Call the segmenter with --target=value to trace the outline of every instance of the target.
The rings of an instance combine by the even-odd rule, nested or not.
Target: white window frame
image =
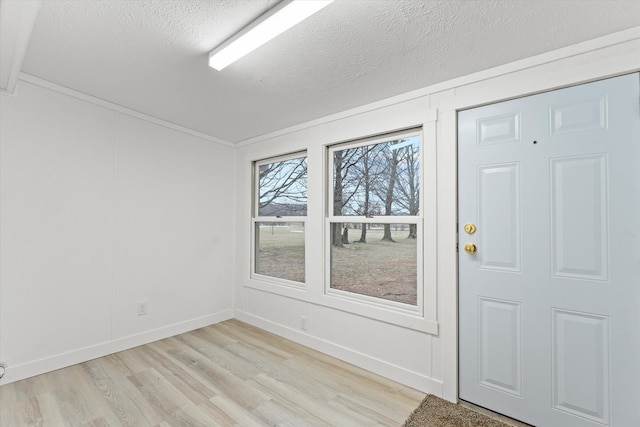
[[[419,214],[415,216],[408,215],[398,216],[388,215],[369,216],[347,215],[334,215],[332,197],[334,189],[334,153],[342,150],[374,145],[408,137],[418,136],[420,140],[420,158],[419,162],[421,170],[423,162],[423,134],[422,129],[413,129],[364,139],[359,141],[349,142],[332,145],[328,147],[328,167],[326,172],[328,181],[326,198],[327,202],[326,220],[327,240],[326,246],[328,251],[326,255],[325,294],[352,300],[360,303],[383,307],[393,310],[421,315],[424,313],[423,306],[423,278],[423,252],[422,248],[423,222],[423,199],[422,194],[423,180],[421,171],[419,175]],[[387,224],[417,224],[416,244],[417,248],[417,268],[416,289],[417,297],[416,306],[342,290],[331,288],[331,246],[332,223]]]
[[[252,162],[252,207],[251,230],[251,240],[250,279],[257,280],[296,289],[306,289],[307,274],[306,267],[307,224],[307,216],[259,216],[259,178],[259,169],[262,165],[275,163],[293,159],[306,158],[307,166],[309,166],[307,153],[306,150],[283,155],[257,160]],[[256,257],[257,245],[256,232],[258,224],[263,222],[280,223],[302,223],[304,228],[305,256],[305,281],[301,282],[280,278],[258,273],[256,271]],[[307,188],[307,197],[308,195],[308,186]]]
[[[325,186],[324,197],[325,211],[324,231],[325,259],[322,304],[341,310],[436,335],[438,334],[436,288],[437,271],[436,247],[436,205],[432,206],[429,211],[425,211],[425,201],[429,201],[431,206],[436,199],[436,124],[435,120],[423,123],[419,126],[363,138],[329,144],[325,146]],[[331,223],[417,224],[417,299],[416,306],[331,288]],[[420,185],[419,216],[375,216],[371,217],[333,215],[334,152],[348,148],[353,148],[391,141],[407,136],[412,136],[420,134]]]
[[[446,138],[438,133],[438,110],[429,109],[422,104],[414,104],[399,111],[386,109],[371,111],[362,114],[343,118],[334,124],[321,126],[321,131],[304,132],[304,137],[297,133],[280,137],[277,142],[248,153],[244,167],[248,177],[246,181],[247,198],[243,198],[248,215],[247,224],[251,229],[247,247],[247,261],[242,273],[244,287],[284,297],[293,304],[306,304],[319,312],[335,310],[437,336],[439,332],[438,316],[437,281],[443,273],[438,271],[437,215],[438,211],[436,186],[437,170],[437,138]],[[421,205],[422,219],[421,241],[423,278],[419,286],[423,286],[422,311],[397,309],[390,305],[380,304],[324,291],[329,278],[328,271],[330,255],[329,229],[327,215],[334,206],[327,199],[333,179],[333,172],[328,165],[328,148],[338,144],[364,142],[366,138],[380,138],[397,132],[414,130],[422,127]],[[256,217],[255,200],[257,193],[255,181],[255,163],[261,162],[267,163],[282,159],[307,155],[307,217],[298,218],[288,217],[284,221],[300,219],[305,223],[305,271],[306,285],[252,273],[255,267],[255,221],[263,218]],[[455,199],[455,194],[439,196]],[[376,217],[374,222],[380,222]]]

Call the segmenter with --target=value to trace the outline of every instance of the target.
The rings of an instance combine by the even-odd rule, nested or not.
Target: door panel
[[[519,126],[520,120],[520,113],[516,111],[492,117],[483,118],[478,120],[477,131],[477,144],[480,146],[500,143],[517,142],[520,138]]]
[[[584,417],[605,424],[609,413],[609,392],[610,381],[608,373],[610,368],[608,353],[610,349],[608,333],[608,321],[606,317],[553,309],[553,388],[554,408],[575,415]]]
[[[480,343],[481,347],[479,352],[480,380],[481,384],[521,397],[522,357],[521,307],[520,303],[509,301],[503,301],[486,298],[479,298],[479,329],[481,334]]]
[[[640,228],[640,86],[638,73],[459,112],[458,120],[460,253],[459,258],[460,398],[541,427],[640,426]],[[467,253],[462,249],[467,242],[477,244],[476,253]],[[474,223],[478,229],[470,235],[463,230],[466,223]]]
[[[520,271],[520,204],[519,163],[478,167],[478,204],[480,208],[478,215],[478,241],[484,250],[478,254],[479,268],[509,271]]]
[[[574,101],[557,105],[550,106],[551,136],[569,133],[601,129],[606,129],[607,125],[607,101],[604,96],[591,99]]]
[[[608,208],[607,157],[604,153],[594,155],[570,157],[559,159],[551,159],[551,186],[552,244],[553,274],[559,276],[600,280],[607,280],[608,253],[607,216]],[[581,187],[581,191],[573,190]]]

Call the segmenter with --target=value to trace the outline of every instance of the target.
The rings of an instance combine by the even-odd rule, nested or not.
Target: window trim
[[[394,108],[369,111],[344,118],[333,124],[312,132],[306,129],[274,139],[277,143],[258,147],[243,154],[245,161],[242,166],[246,193],[249,197],[241,196],[243,211],[249,218],[253,217],[254,162],[277,159],[292,153],[306,154],[308,161],[308,215],[306,219],[305,245],[306,249],[306,286],[288,286],[272,281],[267,277],[250,277],[249,273],[253,268],[253,245],[247,244],[242,272],[242,287],[283,297],[303,306],[312,307],[324,312],[338,311],[419,332],[423,332],[435,336],[439,334],[437,280],[451,280],[447,272],[438,271],[438,230],[437,215],[442,209],[436,204],[439,199],[455,198],[455,194],[439,195],[436,191],[438,143],[449,141],[451,135],[439,133],[438,126],[438,109],[430,109],[423,105],[413,104],[398,111]],[[423,266],[424,314],[396,311],[378,306],[324,294],[327,238],[326,221],[327,170],[328,164],[327,147],[341,143],[361,141],[374,135],[378,136],[391,134],[398,130],[409,130],[422,127],[423,136],[422,145],[422,206],[428,206],[429,210],[423,209]],[[253,240],[253,227],[249,235],[245,235],[248,242]]]
[[[250,250],[249,279],[273,284],[295,289],[305,290],[307,286],[306,256],[307,234],[307,216],[259,216],[259,192],[260,188],[259,183],[260,177],[258,171],[262,165],[275,163],[293,159],[305,158],[308,166],[308,156],[306,150],[302,150],[291,153],[252,161],[251,168],[252,177],[251,218],[251,239]],[[257,224],[262,222],[283,223],[302,223],[304,229],[305,263],[305,282],[299,282],[267,275],[256,272],[256,255],[257,247],[256,230]]]
[[[424,226],[423,212],[424,198],[424,155],[425,135],[421,126],[348,141],[327,145],[325,158],[326,162],[325,174],[326,190],[324,195],[325,207],[324,235],[325,255],[323,290],[325,296],[358,304],[380,308],[395,312],[423,317],[425,313],[424,306],[424,250],[423,246]],[[332,223],[416,224],[419,230],[416,240],[417,269],[416,273],[416,306],[380,298],[332,288],[331,279]],[[334,215],[333,210],[334,172],[335,174],[334,153],[341,150],[364,147],[388,142],[405,137],[415,137],[420,136],[420,147],[419,162],[420,166],[419,187],[419,214],[398,216],[392,215],[377,215],[373,216],[355,215]]]

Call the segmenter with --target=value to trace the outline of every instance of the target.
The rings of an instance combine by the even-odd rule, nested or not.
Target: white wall
[[[240,144],[236,158],[237,187],[245,197],[237,200],[240,242],[237,248],[236,317],[289,338],[424,391],[455,401],[458,395],[457,363],[457,209],[456,110],[629,72],[640,70],[640,27],[451,81],[250,140]],[[324,146],[348,139],[398,129],[400,123],[420,120],[411,117],[417,114],[426,116],[437,109],[437,134],[432,142],[425,134],[424,144],[434,143],[437,172],[435,179],[436,191],[426,195],[425,206],[432,206],[437,233],[435,255],[437,266],[433,272],[425,269],[425,287],[432,286],[429,277],[433,277],[437,305],[436,332],[423,331],[407,322],[388,322],[336,308],[335,302],[323,295],[324,277],[323,254]],[[250,277],[250,167],[250,161],[307,149],[308,157],[309,215],[307,219],[307,288],[298,290],[286,288]],[[307,332],[300,329],[300,315],[309,317]],[[432,261],[428,250],[429,240],[425,239],[425,264]],[[429,165],[428,156],[424,164]]]
[[[133,116],[103,102],[49,85],[45,88],[22,80],[14,95],[1,94],[0,155],[0,359],[9,365],[2,383],[9,382],[199,327],[232,317],[233,249],[233,212],[229,195],[233,186],[233,148]],[[148,302],[148,315],[139,317],[135,312],[139,301]]]

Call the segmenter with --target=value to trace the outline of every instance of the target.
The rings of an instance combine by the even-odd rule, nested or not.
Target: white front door
[[[640,96],[638,73],[459,112],[458,118],[459,204],[459,354],[460,398],[540,427],[609,426],[625,427],[640,426]],[[476,253],[465,252],[466,243],[476,244]],[[467,223],[477,226],[472,235],[464,230]]]

